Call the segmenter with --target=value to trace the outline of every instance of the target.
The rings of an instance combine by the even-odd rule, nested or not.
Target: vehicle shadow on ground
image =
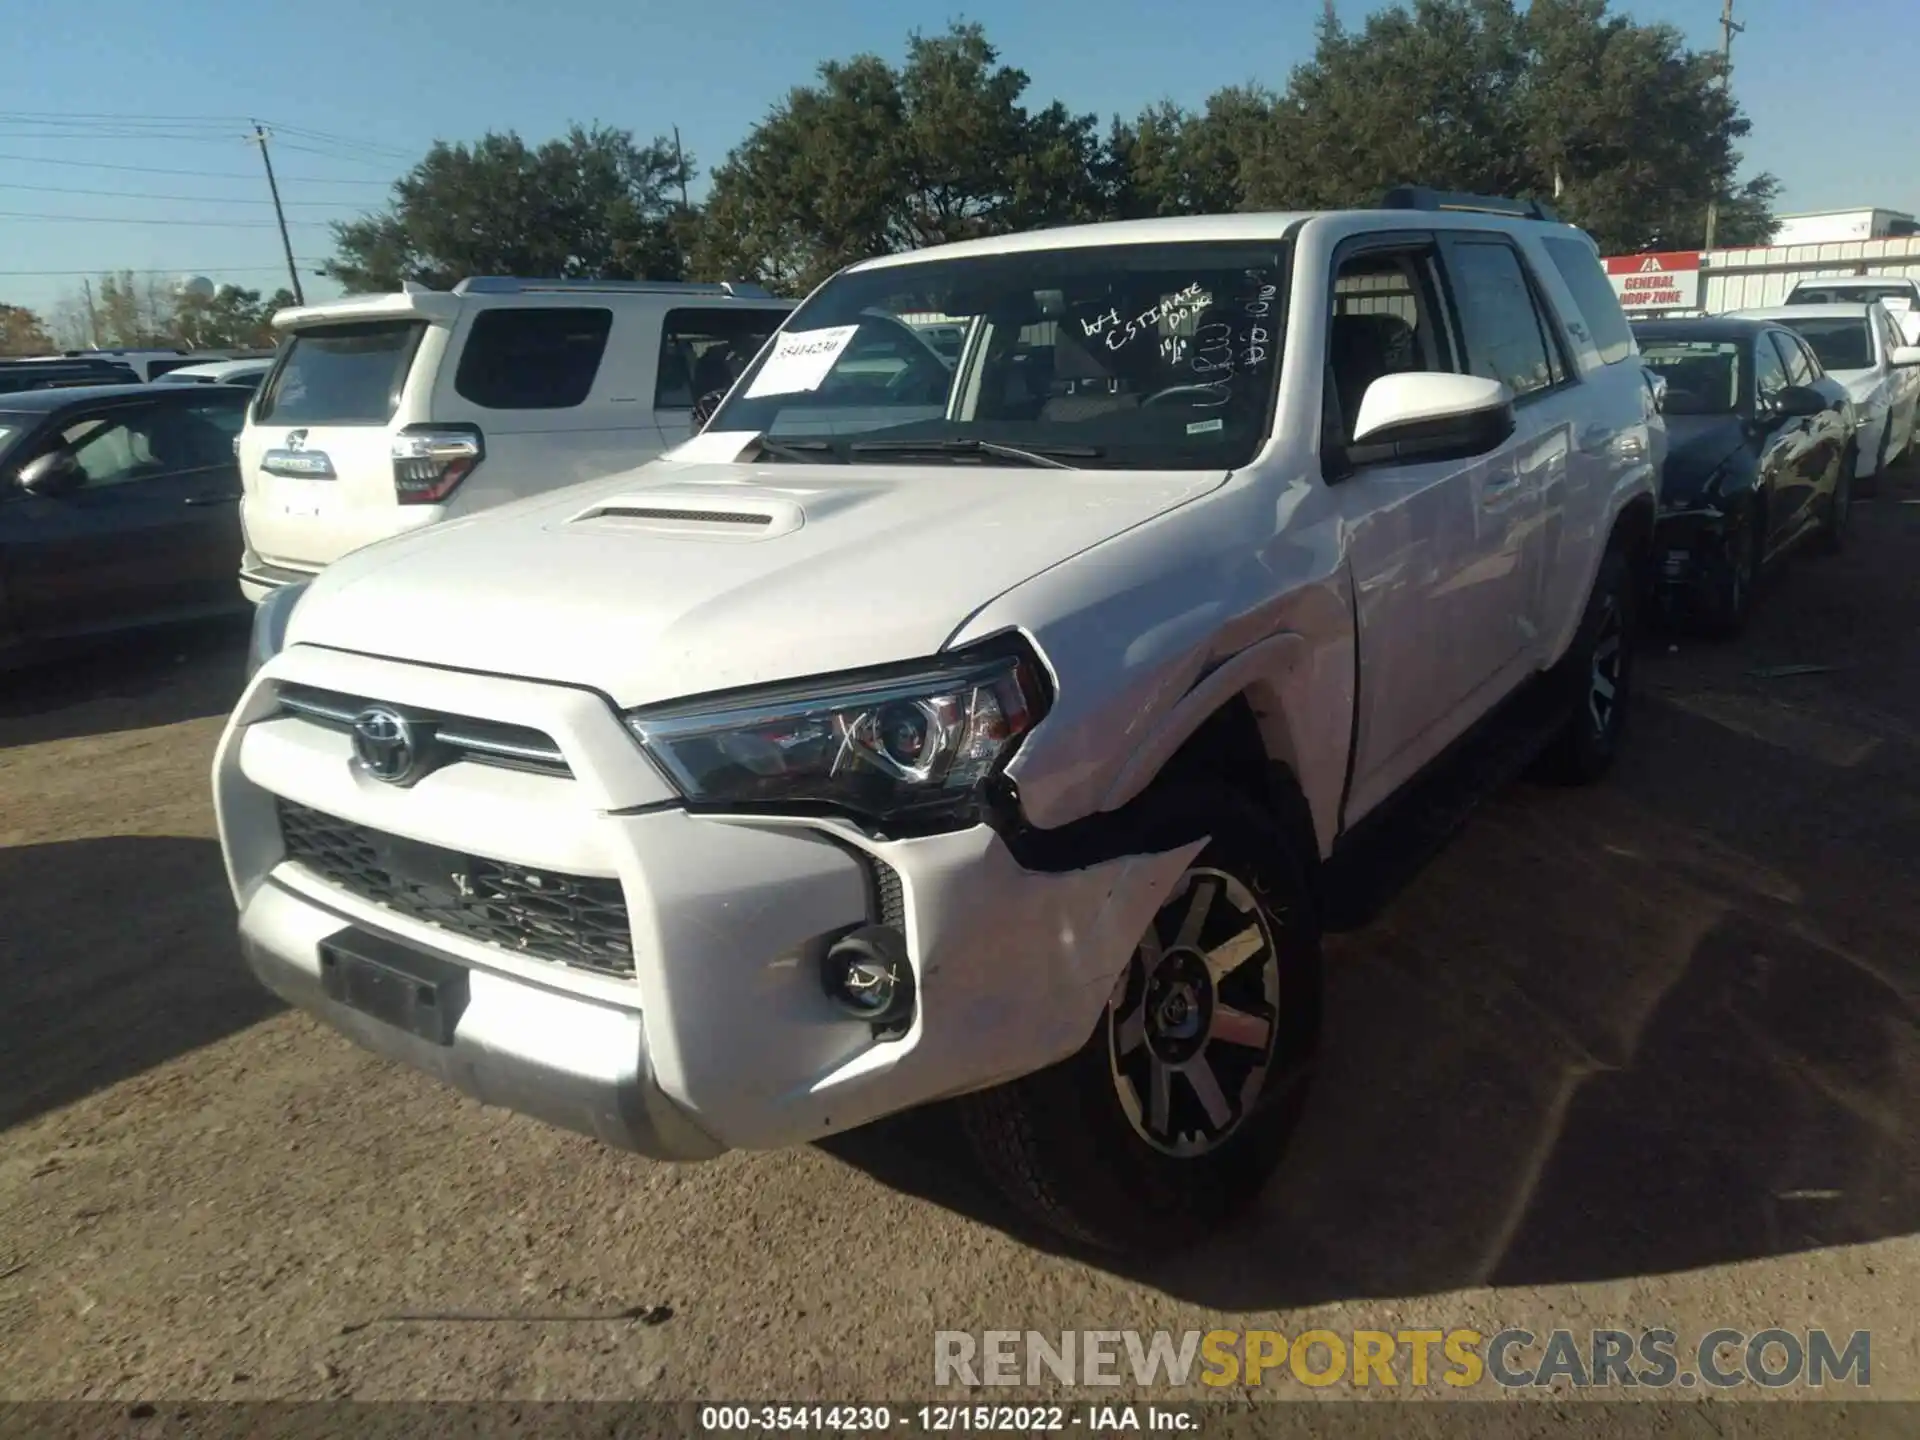
[[[243,689],[249,619],[228,618],[96,641],[71,654],[0,672],[0,749],[171,723],[228,713]]]
[[[1920,741],[1910,644],[1920,588],[1906,566],[1849,561],[1783,581],[1755,633],[1739,646],[1649,655],[1623,760],[1604,785],[1570,793],[1520,784],[1486,801],[1444,852],[1366,930],[1330,938],[1327,1046],[1311,1105],[1284,1164],[1251,1215],[1196,1251],[1136,1265],[1092,1254],[1080,1258],[1209,1308],[1248,1311],[1502,1285],[1592,1281],[1660,1273],[1920,1232]],[[1070,1253],[981,1187],[947,1106],[841,1137],[824,1147],[850,1166],[1054,1253]],[[1750,678],[1758,661],[1837,660],[1836,673],[1782,682]],[[1906,526],[1888,517],[1872,545],[1912,544]]]
[[[12,1127],[250,1026],[280,1007],[246,971],[236,952],[229,907],[216,903],[226,888],[217,845],[211,839],[111,837],[0,849],[0,1130]],[[129,944],[128,926],[138,925],[140,940]]]

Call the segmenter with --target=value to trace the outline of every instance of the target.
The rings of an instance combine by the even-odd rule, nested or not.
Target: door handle
[[[243,491],[234,491],[230,492],[207,492],[199,495],[187,497],[183,503],[190,506],[204,506],[235,502],[243,498]]]

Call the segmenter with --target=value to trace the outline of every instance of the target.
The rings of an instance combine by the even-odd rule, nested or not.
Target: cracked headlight
[[[304,594],[310,581],[302,581],[275,588],[255,607],[246,673],[248,680],[284,647],[287,628],[294,609]]]
[[[629,712],[624,718],[648,754],[689,801],[708,806],[821,810],[919,826],[966,823],[978,815],[986,783],[997,776],[1043,713],[1049,699],[1040,667],[1028,653],[1004,646],[902,666],[725,694]]]

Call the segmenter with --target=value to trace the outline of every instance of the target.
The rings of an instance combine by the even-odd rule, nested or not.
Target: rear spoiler
[[[462,301],[448,292],[420,291],[360,296],[314,305],[290,307],[276,312],[272,320],[273,329],[283,332],[320,325],[394,319],[400,320],[449,321],[459,313]]]

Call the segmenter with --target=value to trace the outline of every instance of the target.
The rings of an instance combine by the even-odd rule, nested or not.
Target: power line
[[[265,266],[187,265],[146,269],[117,267],[65,270],[0,270],[0,277],[33,277],[38,278],[91,277],[103,274],[174,275],[214,272],[224,274],[281,273],[283,266],[277,264]],[[299,263],[312,267],[326,262],[307,259]]]
[[[0,182],[0,190],[18,190],[42,193],[94,196],[128,200],[144,200],[227,205],[231,204],[270,205],[272,200],[244,197],[228,197],[208,195],[179,195],[70,187],[28,185],[15,182]],[[352,207],[359,203],[350,201],[309,201],[284,201],[288,205],[329,208]]]
[[[278,228],[276,222],[257,221],[197,220],[140,217],[63,215],[0,210],[0,219],[9,219],[72,223],[107,223],[123,225],[169,225],[219,229],[244,228]],[[330,222],[314,220],[293,220],[287,224],[319,228],[326,228]]]
[[[0,160],[26,163],[138,173],[193,177],[243,180],[257,183],[258,175],[246,172],[227,172],[131,165],[93,161],[71,160],[52,157],[0,154]],[[363,178],[288,176],[289,183],[314,184],[375,185],[386,187],[389,182]]]

